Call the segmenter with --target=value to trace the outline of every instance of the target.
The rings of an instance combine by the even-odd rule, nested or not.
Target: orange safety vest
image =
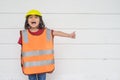
[[[46,27],[41,35],[32,35],[31,32],[30,34],[28,30],[24,30],[20,31],[22,32],[22,46],[21,51],[22,51],[21,55],[21,59],[22,69],[23,73],[27,75],[32,74],[45,73],[49,72],[53,72],[54,70],[54,51],[53,49],[54,45],[52,36],[51,31],[51,30],[47,28]]]

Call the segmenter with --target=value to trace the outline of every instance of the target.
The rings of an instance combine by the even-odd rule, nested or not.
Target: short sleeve
[[[20,36],[18,42],[18,44],[22,45],[22,31],[20,31]]]
[[[54,37],[53,32],[55,31],[52,29],[51,32],[53,39]]]

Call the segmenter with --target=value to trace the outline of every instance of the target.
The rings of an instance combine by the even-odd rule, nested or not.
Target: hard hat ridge
[[[35,15],[42,16],[41,12],[37,10],[33,9],[27,12],[25,17],[29,16],[30,15]]]

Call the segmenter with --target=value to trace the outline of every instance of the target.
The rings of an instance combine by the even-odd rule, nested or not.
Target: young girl
[[[44,23],[42,19],[42,14],[37,10],[31,10],[27,12],[26,16],[25,27],[24,25],[25,30],[21,30],[20,33],[20,37],[18,42],[21,46],[21,62],[22,70],[25,75],[28,75],[29,80],[46,80],[46,73],[50,73],[54,71],[54,41],[53,43],[54,36],[58,36],[71,38],[75,38],[75,32],[71,33],[70,34],[59,31],[52,30],[47,28]]]

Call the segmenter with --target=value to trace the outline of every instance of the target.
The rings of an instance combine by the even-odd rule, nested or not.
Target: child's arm
[[[53,35],[56,36],[66,37],[70,38],[74,38],[75,40],[75,32],[70,33],[66,33],[61,31],[53,31]]]

